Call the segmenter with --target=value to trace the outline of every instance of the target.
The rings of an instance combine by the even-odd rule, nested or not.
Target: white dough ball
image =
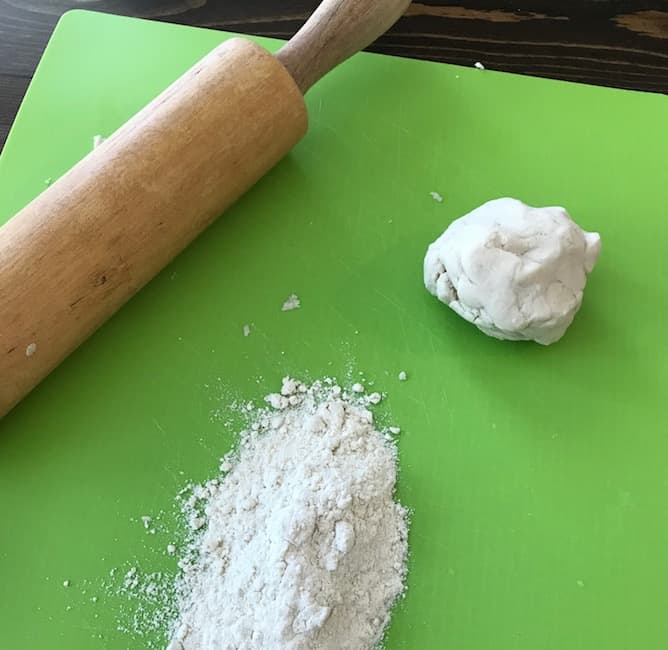
[[[533,208],[513,198],[501,198],[486,203],[452,223],[440,237],[429,246],[424,262],[424,282],[428,291],[486,334],[500,339],[531,340],[547,345],[559,340],[568,328],[581,305],[587,274],[591,272],[600,254],[601,242],[599,234],[584,231],[573,221],[563,207]]]

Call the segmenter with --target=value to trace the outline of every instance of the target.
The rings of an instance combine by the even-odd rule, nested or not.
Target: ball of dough
[[[601,242],[599,234],[584,231],[573,221],[563,207],[533,208],[516,199],[504,198],[488,202],[452,223],[442,235],[429,246],[424,262],[424,282],[428,291],[487,334],[500,339],[532,340],[545,345],[552,344],[563,336],[581,305],[587,274],[591,272],[600,254]]]

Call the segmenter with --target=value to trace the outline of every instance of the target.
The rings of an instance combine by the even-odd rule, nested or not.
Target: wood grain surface
[[[307,111],[301,92],[286,69],[261,46],[237,37],[218,46],[0,228],[0,418],[219,216],[288,153],[307,131]]]
[[[412,4],[397,25],[369,49],[377,52],[468,65],[481,61],[490,69],[631,89],[668,93],[668,0],[463,0],[451,3],[440,0],[418,0]],[[41,54],[58,18],[69,9],[80,8],[275,37],[289,38],[318,4],[317,0],[0,0],[0,145],[4,143],[9,127]]]

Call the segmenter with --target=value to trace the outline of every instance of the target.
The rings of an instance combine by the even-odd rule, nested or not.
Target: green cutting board
[[[188,481],[213,477],[239,422],[225,407],[234,398],[258,400],[289,373],[307,380],[333,374],[350,381],[360,371],[389,397],[380,409],[381,422],[401,425],[399,497],[414,510],[408,595],[394,613],[387,649],[518,650],[663,650],[668,642],[668,426],[665,410],[668,380],[666,243],[668,239],[668,98],[366,54],[344,64],[309,93],[310,133],[289,156],[0,423],[0,646],[4,648],[145,648],[160,635],[132,636],[116,629],[130,625],[136,604],[113,594],[112,568],[176,572],[176,560],[164,552],[172,538],[174,494]],[[90,150],[94,134],[109,134],[228,34],[76,11],[63,17],[39,67],[0,160],[0,222],[4,221]],[[426,246],[455,218],[486,200],[508,194],[535,205],[565,205],[582,227],[602,232],[603,255],[588,284],[583,308],[565,339],[552,347],[490,340],[423,290],[421,265]],[[155,536],[147,534],[138,517],[162,513]],[[303,308],[281,313],[282,302],[295,291]],[[432,190],[444,195],[442,204],[429,197]]]

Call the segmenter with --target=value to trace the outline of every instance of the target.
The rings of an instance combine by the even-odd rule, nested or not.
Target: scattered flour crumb
[[[245,324],[243,327],[243,335],[244,337],[248,337],[249,336],[251,332],[251,328],[250,324]]]
[[[190,525],[193,530],[198,530],[203,527],[205,523],[205,519],[201,517],[194,517],[191,521]]]
[[[174,575],[166,572],[157,572],[145,573],[136,566],[132,566],[120,579],[120,584],[112,591],[108,590],[111,585],[105,585],[107,592],[115,597],[122,596],[133,602],[130,610],[117,620],[117,629],[129,634],[137,640],[142,639],[143,643],[137,644],[141,647],[156,649],[165,647],[164,643],[155,643],[156,636],[164,636],[175,615],[174,606],[175,593],[173,583]]]
[[[430,196],[437,202],[441,203],[443,201],[443,197],[438,192],[434,191],[432,191],[431,193],[430,191]]]
[[[173,555],[176,551],[176,546],[173,544],[168,544],[166,549],[168,554]]]
[[[33,356],[37,349],[37,344],[33,342],[29,344],[26,348],[25,353],[26,357],[30,357]]]
[[[145,529],[148,529],[151,523],[152,519],[152,517],[145,515],[140,517],[141,520]]]
[[[480,70],[485,70],[485,66],[480,62],[479,61],[474,64],[474,67]]]
[[[354,383],[352,386],[352,391],[355,393],[362,393],[364,392],[365,388],[361,383]]]
[[[97,135],[93,136],[93,149],[95,149],[101,145],[106,139],[106,138],[101,135]]]
[[[390,433],[391,433],[394,435],[398,435],[401,431],[400,427],[394,426],[390,426],[389,429]]]
[[[134,588],[139,582],[138,572],[136,567],[131,567],[126,573],[124,578],[124,582],[123,584],[125,588],[130,589]]]
[[[289,402],[287,397],[277,393],[273,393],[266,396],[265,401],[273,408],[278,410],[286,408],[288,406]]]
[[[65,580],[63,583],[63,587],[67,588],[68,587],[71,585],[70,580]]]
[[[284,311],[288,311],[300,308],[301,304],[299,297],[295,294],[291,294],[288,298],[283,304],[281,310]]]
[[[368,396],[367,401],[372,404],[376,405],[380,403],[382,400],[382,396],[381,394],[377,392],[373,392]]]
[[[285,377],[283,380],[280,393],[284,396],[290,396],[294,395],[299,392],[303,392],[301,389],[301,383],[289,377]]]
[[[398,379],[401,381],[406,381],[407,379],[407,374],[404,370],[400,371],[398,375]]]

